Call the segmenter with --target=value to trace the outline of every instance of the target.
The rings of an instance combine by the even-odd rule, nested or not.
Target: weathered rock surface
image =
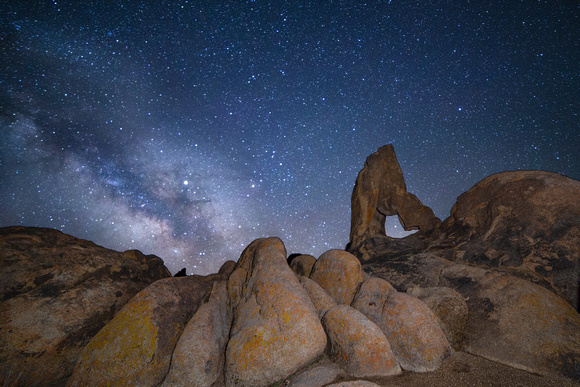
[[[352,247],[356,246],[359,240],[385,235],[385,222],[386,216],[398,215],[401,224],[406,231],[419,230],[426,232],[435,228],[441,223],[430,208],[423,205],[415,195],[407,192],[403,174],[396,158],[394,149],[392,145],[386,145],[368,157],[363,168],[358,174],[351,198],[351,224],[350,241]]]
[[[416,372],[427,372],[436,370],[451,353],[451,348],[435,317],[429,308],[422,302],[416,298],[404,293],[390,292],[387,296],[379,295],[376,299],[357,303],[357,308],[379,327],[384,333],[388,340],[397,360],[403,369]]]
[[[302,276],[309,277],[311,273],[313,267],[316,262],[316,258],[310,255],[300,255],[291,260],[290,266],[297,276]]]
[[[552,291],[578,309],[578,281],[580,249],[580,182],[555,173],[540,171],[516,171],[496,174],[485,178],[459,197],[451,212],[451,216],[442,224],[440,237],[433,241],[431,248],[435,251],[443,250],[438,255],[451,260],[456,260],[475,265],[502,269],[511,274],[541,285]]]
[[[310,275],[310,279],[316,281],[336,302],[341,304],[350,305],[360,285],[364,279],[363,274],[359,260],[351,254],[342,250],[329,250],[320,256],[314,266]]]
[[[505,274],[461,264],[456,264],[443,269],[441,275],[443,285],[455,287],[466,299],[469,310],[464,351],[534,373],[544,374],[557,373],[576,380],[580,380],[580,315],[567,303],[552,292],[536,284]]]
[[[466,326],[468,315],[468,307],[463,297],[456,291],[448,287],[430,287],[426,288],[417,287],[407,289],[407,293],[419,299],[429,307],[437,318],[439,323],[449,342],[456,351],[462,348],[465,336]]]
[[[307,292],[317,312],[319,319],[321,319],[328,310],[336,305],[336,303],[332,297],[319,285],[314,281],[306,277],[302,276],[299,279],[302,285]]]
[[[330,358],[349,374],[355,377],[379,377],[400,374],[401,370],[390,347],[389,343],[381,329],[356,309],[346,305],[337,305],[326,312],[322,321],[330,342]]]
[[[133,297],[117,314],[89,343],[82,352],[67,386],[88,386],[123,385],[156,386],[163,380],[168,371],[173,350],[185,326],[209,292],[214,281],[223,277],[213,275],[208,277],[190,276],[169,278],[157,281]]]
[[[255,240],[245,249],[228,281],[228,288],[234,312],[234,320],[226,352],[226,386],[266,386],[284,379],[322,354],[326,346],[326,335],[310,299],[295,275],[286,262],[286,251],[282,242],[277,238]]]
[[[202,387],[211,385],[223,376],[223,371],[225,358],[224,354],[229,335],[232,317],[226,280],[219,280],[214,282],[208,302],[200,306],[188,323],[182,333],[173,352],[170,369],[162,385],[166,387],[171,386],[197,386]]]
[[[161,259],[152,255],[146,256],[137,251],[118,252],[106,249],[88,241],[76,238],[53,229],[22,227],[0,228],[0,349],[0,380],[9,385],[17,378],[22,385],[47,385],[53,383],[62,384],[71,373],[83,348],[104,325],[109,322],[128,300],[152,282],[170,276]]]

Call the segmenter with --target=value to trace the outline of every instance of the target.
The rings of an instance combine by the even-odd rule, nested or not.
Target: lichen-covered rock
[[[381,329],[356,309],[346,305],[337,305],[326,312],[322,321],[330,342],[330,358],[339,365],[349,374],[355,377],[379,377],[399,374],[401,370],[385,336]]]
[[[299,255],[290,262],[290,266],[297,276],[302,276],[309,277],[313,267],[316,262],[316,258],[310,255]]]
[[[82,352],[67,386],[97,386],[120,385],[157,386],[164,378],[169,368],[172,352],[186,324],[210,291],[213,282],[221,277],[216,275],[206,277],[192,276],[169,278],[157,281],[133,297],[117,314],[89,343]]]
[[[226,352],[226,375],[225,382],[227,386],[266,386],[284,379],[300,368],[308,364],[323,352],[326,346],[326,335],[310,298],[287,263],[285,247],[278,238],[256,239],[245,249],[228,281],[228,289],[234,312],[234,320]]]
[[[310,278],[319,284],[337,303],[341,304],[350,305],[360,285],[364,280],[360,262],[354,255],[342,250],[329,250],[320,256],[313,267]]]
[[[137,251],[116,252],[52,229],[25,227],[0,228],[0,380],[10,386],[17,377],[20,384],[27,386],[61,384],[69,377],[83,348],[104,325],[109,322],[128,300],[152,282],[171,275],[160,258],[150,255],[146,256]]]
[[[232,318],[226,280],[215,281],[208,302],[200,306],[188,323],[182,333],[173,352],[170,369],[162,385],[163,387],[176,386],[202,387],[211,385],[223,375],[225,349],[229,336]]]
[[[302,285],[307,292],[315,308],[320,319],[322,319],[327,310],[337,305],[332,297],[314,281],[306,277],[302,276],[299,279]]]
[[[448,287],[428,287],[426,288],[418,287],[407,289],[407,293],[419,299],[427,305],[433,312],[437,318],[441,327],[449,342],[455,350],[461,350],[464,341],[468,313],[468,307],[463,297],[456,291]]]
[[[372,321],[379,326],[384,333],[401,367],[406,370],[417,372],[427,372],[436,370],[451,353],[451,348],[432,311],[422,302],[416,298],[404,293],[390,292],[386,298],[379,294],[375,301],[371,300],[367,303],[357,303],[357,308]]]

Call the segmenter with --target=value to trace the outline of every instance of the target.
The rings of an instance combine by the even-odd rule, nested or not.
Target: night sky
[[[183,267],[195,274],[215,273],[225,260],[237,260],[244,247],[258,237],[279,236],[290,253],[304,253],[316,256],[331,248],[345,248],[350,230],[350,198],[356,177],[367,156],[386,144],[393,143],[409,189],[441,219],[446,218],[457,196],[488,175],[505,170],[542,169],[580,179],[579,80],[579,7],[572,1],[335,1],[331,0],[255,1],[78,1],[10,0],[0,3],[0,226],[20,225],[50,227],[116,250],[136,249],[162,257],[173,274]],[[389,222],[388,235],[401,237],[401,226]]]

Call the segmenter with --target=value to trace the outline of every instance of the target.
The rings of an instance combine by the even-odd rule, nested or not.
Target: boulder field
[[[578,312],[578,261],[580,257],[580,182],[552,173],[537,171],[507,172],[490,176],[459,197],[448,218],[442,223],[415,195],[408,193],[392,146],[385,146],[368,158],[353,189],[350,240],[345,250],[329,250],[317,258],[309,255],[288,254],[281,239],[274,237],[258,239],[247,245],[237,262],[227,261],[215,275],[171,277],[160,258],[135,251],[119,253],[50,229],[10,227],[0,230],[0,385],[102,386],[115,385],[164,386],[291,386],[295,387],[396,385],[408,375],[431,375],[451,366],[463,373],[466,366],[456,365],[457,354],[469,354],[537,375],[550,375],[572,384],[580,383],[580,316]],[[399,240],[385,236],[384,217],[397,214],[405,229],[419,232]]]
[[[286,249],[278,237],[255,240],[246,248],[229,276],[220,274],[201,278],[183,277],[160,280],[138,293],[85,347],[67,384],[71,386],[120,384],[125,385],[156,386],[182,385],[193,386],[268,386],[297,378],[304,378],[303,372],[311,365],[322,361],[332,378],[319,377],[329,384],[338,376],[356,378],[382,378],[400,374],[404,370],[427,372],[436,369],[451,353],[451,348],[433,312],[416,297],[398,292],[384,280],[367,276],[366,282],[380,281],[385,286],[372,288],[362,285],[364,276],[359,259],[342,250],[330,250],[317,260],[309,277],[302,276],[302,270],[294,273],[286,259]],[[391,308],[398,313],[376,315],[369,309],[366,296],[369,292],[376,296],[372,301],[393,300]],[[342,281],[328,281],[341,268],[349,268],[341,274]],[[212,282],[210,293],[200,289],[209,287],[206,282]],[[200,303],[199,294],[208,294]]]

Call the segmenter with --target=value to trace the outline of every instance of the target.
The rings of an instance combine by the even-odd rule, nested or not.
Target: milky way
[[[480,2],[472,1],[118,1],[39,1],[32,3],[10,0],[2,2],[0,120],[0,226],[18,225],[50,227],[116,250],[136,249],[160,256],[173,273],[185,266],[190,273],[205,274],[216,271],[226,259],[236,260],[245,246],[258,237],[280,236],[290,253],[307,253],[316,256],[331,248],[344,248],[349,239],[351,191],[366,157],[385,144],[393,143],[410,192],[414,193],[442,219],[446,218],[457,196],[488,175],[505,170],[542,169],[580,179],[578,103],[578,7],[571,2],[517,1]],[[387,234],[398,237],[406,235],[395,222],[389,221]]]

